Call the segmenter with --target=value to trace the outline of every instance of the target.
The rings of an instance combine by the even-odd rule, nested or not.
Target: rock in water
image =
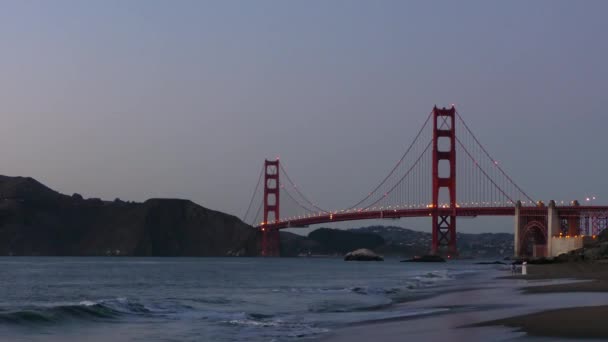
[[[480,262],[474,263],[477,265],[506,265],[506,263],[504,262],[498,261],[495,261],[491,262]]]
[[[357,250],[347,253],[344,258],[345,261],[384,261],[383,257],[376,254],[372,251],[368,249],[357,249]]]
[[[443,258],[439,256],[435,255],[425,255],[423,256],[417,256],[411,259],[405,260],[400,261],[402,262],[445,262],[447,261]]]

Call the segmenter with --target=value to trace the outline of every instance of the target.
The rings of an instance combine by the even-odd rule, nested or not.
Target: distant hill
[[[311,232],[308,236],[308,238],[318,243],[319,247],[317,252],[322,254],[333,253],[345,254],[356,249],[364,248],[371,249],[377,248],[385,244],[384,239],[379,235],[371,233],[322,228]]]
[[[332,255],[336,254],[341,255],[345,254],[356,249],[363,248],[374,249],[384,245],[385,243],[384,239],[377,234],[325,228],[321,228],[312,232],[306,237],[287,232],[281,232],[281,256],[294,256],[300,254]]]
[[[321,228],[312,232],[306,237],[284,232],[281,233],[282,255],[289,256],[308,253],[317,254],[341,255],[348,251],[359,248],[369,248],[380,254],[408,257],[427,254],[431,245],[432,234],[400,227],[388,226],[370,226],[345,230]],[[513,252],[513,234],[501,233],[466,234],[457,233],[457,242],[460,255],[464,257],[485,258],[511,256]]]
[[[59,193],[31,178],[0,176],[0,255],[121,255],[144,256],[201,256],[258,255],[257,232],[236,217],[202,207],[188,200],[174,199],[151,199],[143,203],[125,202],[118,199],[111,202],[94,199],[86,199],[77,194],[70,196]]]

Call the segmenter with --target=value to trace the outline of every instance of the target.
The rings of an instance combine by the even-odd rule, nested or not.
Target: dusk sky
[[[388,172],[418,131],[434,104],[445,107],[453,103],[476,135],[511,176],[535,199],[573,200],[595,194],[598,203],[608,204],[607,158],[608,92],[608,1],[109,1],[17,1],[0,1],[0,108],[3,120],[0,125],[0,173],[13,176],[31,176],[58,191],[69,194],[77,192],[86,197],[142,201],[151,197],[189,198],[203,206],[241,216],[247,205],[264,159],[279,156],[301,188],[325,208],[341,208],[366,194]],[[486,227],[494,220],[461,221],[459,231],[511,231],[510,220],[501,219],[493,229]],[[430,221],[400,221],[392,223],[430,231]]]

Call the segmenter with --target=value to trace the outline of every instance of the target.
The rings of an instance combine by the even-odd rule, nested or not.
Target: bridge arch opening
[[[520,255],[526,257],[543,257],[547,255],[547,227],[542,222],[536,221],[532,221],[525,226],[522,230],[521,240],[520,242],[521,250]]]

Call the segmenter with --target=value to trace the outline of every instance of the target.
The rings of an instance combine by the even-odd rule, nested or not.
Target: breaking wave
[[[50,324],[56,324],[68,321],[103,321],[114,320],[126,315],[143,315],[151,313],[151,310],[146,307],[142,304],[122,298],[98,301],[85,301],[75,304],[62,304],[47,306],[36,306],[28,307],[17,310],[0,312],[0,323],[23,325]]]

